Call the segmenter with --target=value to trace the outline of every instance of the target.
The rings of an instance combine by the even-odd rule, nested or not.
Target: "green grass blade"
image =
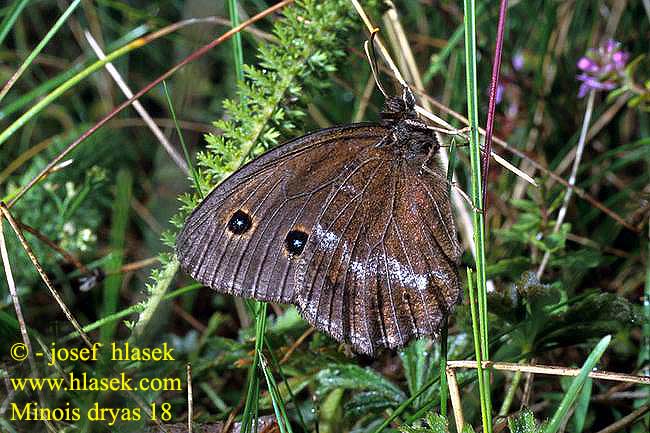
[[[119,300],[119,294],[123,279],[120,270],[123,263],[126,232],[128,224],[132,190],[133,179],[130,171],[120,170],[116,177],[116,192],[113,204],[113,209],[110,234],[110,245],[112,253],[110,261],[106,267],[106,270],[109,275],[105,281],[103,293],[102,317],[110,316],[116,312]],[[102,326],[100,334],[100,340],[104,345],[108,344],[115,334],[116,322],[112,321]]]
[[[483,359],[482,354],[482,346],[480,340],[480,321],[477,314],[475,287],[474,284],[474,274],[470,268],[467,268],[467,273],[468,289],[470,301],[470,306],[474,345],[477,364],[477,374],[479,387],[481,415],[484,433],[489,432],[489,426],[491,426],[491,420],[490,413],[487,409],[487,400],[484,396],[489,393],[486,389],[486,376],[483,369],[482,364]]]
[[[299,420],[304,431],[308,431],[299,403],[291,387],[288,379],[285,375],[272,347],[266,338],[264,342],[271,357],[271,366],[276,369],[282,380],[284,384],[290,399],[293,403],[297,412]],[[281,396],[281,390],[280,393]]]
[[[245,404],[242,417],[242,430],[244,433],[249,432],[253,422],[257,425],[259,397],[259,381],[258,370],[260,363],[260,357],[264,345],[264,341],[266,326],[267,304],[260,302],[253,302],[255,313],[254,315],[256,330],[255,351],[253,361],[249,368],[246,387],[247,391]]]
[[[244,78],[243,73],[243,54],[241,33],[236,33],[232,39],[233,53],[236,76],[237,80],[241,82]],[[240,23],[236,0],[228,0],[228,6],[232,27],[237,27]]]
[[[29,0],[16,0],[11,10],[5,17],[0,25],[0,44],[2,44],[7,35],[13,26],[19,15],[29,2]]]
[[[74,0],[54,24],[44,37],[32,51],[6,84],[0,91],[0,102],[2,101],[13,85],[27,69],[33,61],[41,52],[46,45],[58,31],[68,18],[74,11],[80,3],[81,0]],[[1,40],[1,34],[0,36],[0,42]]]
[[[446,317],[442,324],[440,339],[440,359],[439,366],[440,388],[440,415],[446,418],[447,414],[448,387],[446,375],[446,370],[448,354],[448,321]]]
[[[574,378],[568,390],[543,433],[556,433],[559,429],[566,415],[578,397],[578,394],[588,378],[588,374],[592,371],[606,350],[611,340],[611,336],[609,335],[602,338],[588,357],[580,371],[579,375]]]
[[[96,61],[67,80],[60,85],[24,113],[4,130],[0,134],[0,146],[18,130],[55,100],[84,79],[107,64],[137,48],[142,47],[145,43],[143,39],[138,39],[108,54],[105,59]]]
[[[481,170],[481,155],[478,120],[478,85],[476,65],[476,13],[475,0],[464,0],[465,55],[466,61],[466,87],[468,115],[470,130],[471,196],[474,208],[472,214],[476,255],[476,285],[478,294],[479,328],[481,351],[481,356],[483,360],[489,359],[489,345],[487,311],[487,298],[485,264],[485,248],[483,202]],[[482,410],[486,411],[484,418],[490,420],[484,427],[484,433],[492,433],[491,416],[491,402],[489,384],[489,372],[484,370],[483,379],[485,385],[481,394]]]
[[[202,200],[204,198],[198,174],[193,165],[185,142],[184,137],[179,126],[176,114],[167,88],[166,81],[163,81],[163,86],[165,95],[168,105],[175,127],[177,133],[182,147],[186,163],[189,168],[195,183],[195,188]]]
[[[11,115],[62,84],[93,62],[88,61],[75,63],[64,71],[23,94],[17,97],[5,106],[0,108],[0,121]],[[148,26],[141,25],[128,32],[117,40],[108,45],[110,51],[125,44],[129,43],[145,34],[148,30]]]
[[[268,367],[265,357],[260,352],[260,357],[259,357],[261,369],[265,377],[271,398],[279,428],[282,433],[293,433],[289,419],[287,414],[285,405],[274,378]]]
[[[84,68],[84,63],[78,63],[73,65],[58,75],[52,78],[12,100],[0,109],[0,120],[3,120],[32,102],[41,96],[49,92],[63,83],[72,77]]]
[[[574,433],[581,433],[583,432],[588,413],[592,391],[593,382],[591,378],[587,378],[585,384],[579,394],[578,400],[577,400],[573,418],[573,429]]]

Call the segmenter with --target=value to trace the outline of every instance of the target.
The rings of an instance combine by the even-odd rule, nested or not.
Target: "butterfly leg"
[[[453,181],[449,182],[447,178],[441,175],[441,174],[430,168],[427,165],[423,164],[421,170],[438,178],[442,180],[449,186],[455,190],[466,202],[474,211],[480,212],[481,210],[477,208],[473,205],[472,201],[468,195],[459,187],[457,183]]]
[[[454,136],[460,135],[464,138],[467,138],[467,134],[470,130],[470,127],[465,127],[461,129],[450,129],[431,126],[424,124],[421,120],[405,119],[404,122],[408,125],[420,130],[428,131],[432,131]]]

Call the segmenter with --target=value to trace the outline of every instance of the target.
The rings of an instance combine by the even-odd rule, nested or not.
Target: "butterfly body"
[[[413,338],[437,334],[441,321],[461,297],[457,268],[461,252],[456,236],[445,177],[435,160],[439,146],[433,133],[416,116],[411,99],[405,97],[388,99],[381,123],[363,123],[321,130],[288,142],[247,164],[215,188],[189,217],[177,240],[177,254],[183,267],[197,280],[219,292],[266,301],[294,304],[305,319],[337,340],[349,342],[356,351],[372,355],[379,349],[402,347]]]

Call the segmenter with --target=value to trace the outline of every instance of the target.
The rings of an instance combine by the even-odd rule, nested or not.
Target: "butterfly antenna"
[[[369,62],[374,79],[379,89],[386,99],[388,97],[387,93],[381,83],[379,77],[379,73],[375,48],[374,42],[375,36],[379,31],[379,28],[374,28],[371,33],[369,41],[365,41],[364,46],[364,50]]]

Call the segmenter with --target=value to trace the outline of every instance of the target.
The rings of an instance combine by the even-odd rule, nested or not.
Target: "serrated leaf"
[[[550,261],[550,265],[564,268],[582,270],[596,267],[600,265],[603,259],[603,258],[599,251],[591,249],[583,249],[571,252],[559,257],[554,258]]]
[[[316,379],[320,385],[319,392],[327,392],[335,388],[362,391],[376,391],[392,402],[398,404],[406,399],[406,395],[394,384],[380,374],[369,368],[362,368],[356,365],[350,364],[338,364],[325,369],[321,371],[317,374]]]
[[[344,408],[345,416],[352,420],[357,419],[363,416],[371,414],[378,414],[387,409],[394,407],[394,404],[386,398],[383,394],[373,391],[361,392],[354,395],[345,403]]]
[[[510,433],[541,433],[541,428],[530,409],[524,408],[519,415],[508,418],[508,424]]]

